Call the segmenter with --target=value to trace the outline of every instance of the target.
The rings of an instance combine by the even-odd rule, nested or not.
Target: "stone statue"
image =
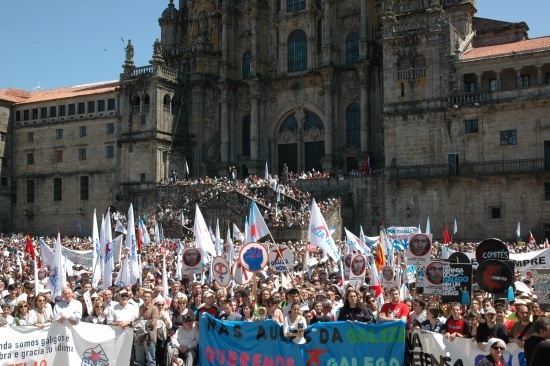
[[[206,42],[208,37],[208,21],[206,12],[202,12],[199,16],[198,21],[198,37],[200,42]]]
[[[130,39],[129,38],[127,46],[125,47],[126,55],[126,61],[129,62],[133,62],[134,52],[134,47],[132,44]]]
[[[154,50],[153,56],[162,56],[162,45],[161,41],[157,38],[156,39],[153,46]]]

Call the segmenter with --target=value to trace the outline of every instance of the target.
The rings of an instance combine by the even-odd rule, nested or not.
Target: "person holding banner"
[[[442,332],[445,338],[451,341],[454,341],[456,337],[463,338],[471,338],[471,327],[468,321],[462,317],[461,312],[461,305],[458,303],[452,303],[451,306],[451,312],[452,316],[448,318],[445,324],[446,329]]]
[[[179,321],[174,324],[178,329],[172,338],[170,343],[170,347],[168,353],[168,360],[171,361],[171,365],[179,365],[192,366],[197,356],[197,350],[199,339],[199,333],[193,313],[189,312],[183,319],[183,323]]]
[[[390,295],[390,302],[383,304],[380,310],[379,317],[379,322],[385,322],[399,320],[403,320],[405,323],[408,320],[409,310],[408,306],[404,303],[400,301],[400,290],[396,287],[391,287],[389,291]]]
[[[82,317],[82,305],[79,301],[74,299],[72,290],[68,286],[62,290],[62,294],[63,300],[57,302],[53,310],[53,319],[62,324],[66,319],[70,324],[75,325],[79,323]]]
[[[285,316],[284,323],[283,327],[285,336],[294,338],[299,337],[304,338],[304,331],[307,327],[307,323],[305,319],[301,314],[301,310],[300,303],[296,302],[290,306],[290,314],[287,316]]]
[[[486,350],[487,343],[490,338],[498,338],[506,343],[508,334],[507,335],[507,330],[505,325],[501,323],[496,322],[496,310],[491,307],[485,309],[485,316],[486,322],[479,324],[476,334],[476,340],[478,348],[482,350]]]
[[[35,308],[30,311],[29,318],[29,324],[34,325],[42,329],[48,322],[49,324],[52,320],[52,312],[50,308],[46,306],[46,296],[42,294],[38,294],[35,299]]]
[[[354,321],[366,323],[373,323],[373,316],[369,310],[363,304],[359,302],[359,294],[355,289],[351,288],[346,293],[344,305],[340,309],[337,321]]]
[[[507,365],[503,358],[503,353],[506,348],[505,342],[498,338],[492,338],[487,341],[487,346],[490,352],[487,356],[479,361],[478,366],[503,366]]]

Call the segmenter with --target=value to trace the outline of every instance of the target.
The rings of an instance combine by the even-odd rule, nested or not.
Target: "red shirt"
[[[383,304],[382,309],[381,307],[380,313],[385,313],[389,318],[393,312],[394,318],[398,319],[404,316],[408,317],[409,313],[409,309],[407,305],[403,303],[400,302],[396,304],[394,304],[390,302],[391,303],[387,303]]]

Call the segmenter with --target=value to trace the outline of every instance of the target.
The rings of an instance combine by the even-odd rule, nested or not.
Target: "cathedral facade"
[[[159,19],[161,37],[154,44],[150,65],[134,65],[134,48],[129,41],[119,81],[71,89],[61,96],[56,92],[0,91],[0,128],[5,128],[6,142],[3,146],[2,195],[10,198],[11,206],[2,208],[3,226],[19,230],[40,215],[40,231],[50,228],[60,211],[67,214],[66,224],[72,228],[95,208],[118,204],[124,211],[131,201],[137,208],[153,203],[157,184],[171,174],[201,176],[227,175],[229,167],[236,167],[239,176],[262,174],[267,161],[271,172],[281,174],[284,164],[292,172],[313,171],[383,170],[383,175],[369,175],[351,186],[356,196],[356,223],[377,222],[382,215],[388,224],[416,226],[430,215],[433,226],[439,228],[457,218],[467,239],[494,236],[512,237],[518,220],[542,236],[550,235],[550,116],[550,37],[529,39],[525,22],[507,22],[475,17],[475,1],[457,0],[253,0],[243,1],[207,0],[170,2]],[[93,149],[94,163],[80,158],[81,150]],[[42,134],[39,143],[29,141],[29,133]],[[46,159],[36,165],[29,155]],[[67,110],[65,119],[60,116],[61,104]],[[95,133],[82,136],[82,127]],[[60,129],[71,138],[51,132]],[[77,109],[69,116],[70,105]]]

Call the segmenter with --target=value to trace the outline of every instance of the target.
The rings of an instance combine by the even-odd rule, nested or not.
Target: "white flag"
[[[160,241],[160,233],[158,223],[159,222],[155,221],[154,228],[154,234],[155,242],[159,243]]]
[[[244,242],[244,236],[242,232],[239,229],[235,223],[233,223],[233,237],[237,240],[241,240],[239,241]]]
[[[122,224],[119,219],[117,219],[116,224],[116,226],[115,231],[126,235],[127,233],[127,231]]]
[[[162,283],[164,294],[163,292],[163,297],[167,296],[169,292],[168,280],[166,266],[166,255],[164,255],[163,258],[162,277]]]
[[[430,221],[429,215],[427,218],[426,229],[425,234],[431,234]]]
[[[354,250],[358,251],[362,254],[369,255],[371,254],[371,251],[360,238],[356,236],[344,227],[346,236],[347,244],[349,250]]]
[[[50,290],[52,299],[57,296],[61,296],[63,290],[66,286],[66,271],[64,265],[64,259],[62,253],[60,234],[59,230],[58,232],[57,239],[55,243],[54,250],[53,262],[52,262],[48,280],[46,288]]]
[[[111,227],[110,209],[108,209],[107,213],[104,218],[104,222],[102,226],[103,230],[104,250],[104,259],[103,282],[103,287],[106,288],[112,285],[112,275],[114,268],[113,248],[114,249],[112,238]]]
[[[204,253],[209,253],[213,256],[217,255],[216,254],[215,248],[207,226],[203,216],[200,210],[198,205],[196,205],[196,208],[194,224],[194,234],[197,245]]]
[[[176,270],[175,277],[181,279],[182,277],[182,249],[178,246],[176,258]]]
[[[457,228],[457,221],[455,217],[454,222],[454,224],[453,235],[457,233],[458,229]]]
[[[265,169],[265,173],[264,171],[265,179],[267,182],[268,180],[268,164],[266,160]]]
[[[132,285],[137,283],[141,279],[140,270],[138,256],[138,250],[136,241],[136,237],[134,219],[133,205],[131,203],[128,211],[127,234],[126,239],[125,246],[128,251],[130,272],[130,282]]]
[[[96,210],[94,209],[93,219],[92,240],[93,259],[92,276],[92,286],[95,287],[97,286],[101,278],[102,272],[102,257],[100,254],[101,247],[99,239],[99,234],[97,222]]]
[[[231,235],[229,227],[227,230],[227,235],[226,239],[227,243],[227,260],[229,264],[229,268],[232,268],[233,262],[234,251],[233,242],[231,238]]]
[[[309,242],[326,251],[331,258],[337,263],[340,259],[340,253],[330,233],[326,223],[314,199],[313,200],[311,206],[311,212],[310,223],[308,233],[308,240]]]
[[[119,288],[130,284],[130,276],[129,269],[128,256],[126,256],[121,264],[119,272],[115,280],[115,285]]]
[[[216,225],[215,240],[215,244],[216,252],[218,256],[222,255],[222,245],[220,235],[219,223],[219,219],[217,219]]]

